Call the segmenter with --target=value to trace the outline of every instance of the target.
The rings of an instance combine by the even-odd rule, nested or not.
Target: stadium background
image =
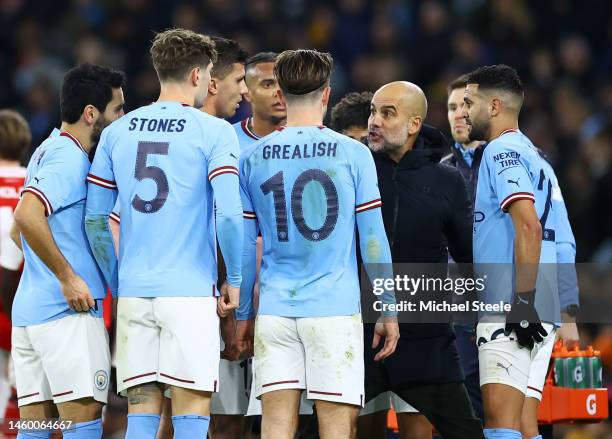
[[[265,50],[280,51],[291,48],[314,48],[331,52],[336,63],[332,81],[333,104],[349,91],[376,90],[380,85],[399,78],[420,84],[430,101],[427,122],[448,132],[445,103],[447,83],[458,75],[484,64],[504,62],[516,68],[524,81],[526,100],[521,116],[521,129],[549,156],[558,174],[576,237],[579,262],[612,263],[612,2],[592,0],[451,0],[447,1],[427,0],[344,0],[332,1],[300,0],[218,0],[198,1],[146,0],[55,0],[51,1],[1,0],[0,11],[0,108],[16,108],[28,119],[33,135],[32,151],[59,122],[59,87],[64,72],[72,65],[86,61],[109,65],[127,72],[126,112],[156,99],[158,88],[157,79],[151,65],[148,50],[154,31],[177,26],[238,40],[249,53]],[[603,350],[607,384],[612,383],[612,328],[586,324],[580,328],[585,343],[594,340]],[[575,439],[612,437],[612,430],[601,425],[584,428],[571,428],[565,437]],[[610,284],[597,290],[582,291],[582,298],[599,295],[612,296]],[[248,106],[243,104],[235,120],[248,115]],[[121,413],[120,405],[110,412]]]

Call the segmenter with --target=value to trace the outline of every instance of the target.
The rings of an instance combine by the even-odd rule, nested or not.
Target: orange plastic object
[[[568,352],[561,342],[555,345],[548,372],[538,413],[538,422],[542,424],[567,423],[597,423],[608,418],[608,388],[590,389],[579,389],[555,386],[553,382],[553,366],[555,358],[566,357],[597,355],[599,353],[591,348],[586,351],[573,350]]]
[[[387,429],[392,430],[392,431],[397,433],[399,430],[397,418],[396,413],[393,409],[389,409],[388,411],[387,420]]]

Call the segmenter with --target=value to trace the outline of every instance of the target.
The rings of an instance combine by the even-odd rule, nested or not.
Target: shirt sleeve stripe
[[[355,208],[356,213],[358,213],[372,209],[377,208],[382,206],[382,204],[381,199],[376,199],[371,201],[357,205]]]
[[[116,182],[98,177],[92,174],[88,174],[87,177],[87,181],[94,184],[99,185],[99,186],[111,189],[116,189],[117,187]]]
[[[247,211],[243,211],[243,217],[247,219],[256,219],[256,215],[255,212]]]
[[[109,217],[110,219],[116,221],[114,222],[120,223],[120,217],[117,213],[113,212],[112,211],[109,215]]]
[[[30,186],[25,188],[22,191],[22,195],[26,192],[32,193],[34,195],[40,200],[45,208],[45,215],[48,216],[53,213],[53,209],[50,202],[49,201],[42,191],[34,187]]]
[[[208,177],[209,181],[218,176],[223,174],[230,173],[234,174],[238,176],[239,174],[238,170],[236,167],[232,166],[224,166],[217,168],[209,172]]]
[[[535,203],[535,198],[533,194],[528,192],[519,192],[508,195],[501,203],[500,206],[502,211],[506,212],[510,204],[518,200],[530,200]]]

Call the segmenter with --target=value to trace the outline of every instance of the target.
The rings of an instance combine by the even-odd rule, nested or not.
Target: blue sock
[[[542,436],[540,435],[538,435],[531,438],[532,439],[542,439]]]
[[[177,416],[172,416],[172,421],[174,429],[174,439],[181,439],[206,438],[210,421],[210,416],[190,415],[179,415]]]
[[[498,428],[494,429],[484,429],[484,434],[486,439],[521,439],[522,437],[520,432],[516,430],[510,429],[503,429]]]
[[[154,414],[146,414],[128,414],[128,426],[125,439],[153,439],[156,437],[160,421],[160,415]]]
[[[99,439],[102,437],[103,429],[102,418],[96,420],[85,422],[77,423],[66,430],[64,430],[63,435],[64,438],[75,439]]]
[[[17,439],[50,439],[51,433],[51,431],[49,430],[38,431],[34,430],[19,430],[17,437]]]

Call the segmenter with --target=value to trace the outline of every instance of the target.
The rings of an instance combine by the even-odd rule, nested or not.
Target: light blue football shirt
[[[380,210],[381,203],[375,167],[371,153],[365,145],[322,126],[282,128],[256,142],[241,155],[240,163],[242,200],[245,219],[245,258],[243,262],[244,281],[241,290],[241,305],[236,315],[239,320],[252,317],[252,305],[246,297],[251,291],[254,280],[255,241],[257,236],[256,223],[263,237],[263,256],[259,282],[259,313],[288,317],[302,317],[350,315],[360,312],[360,290],[356,257],[356,223],[359,229],[361,249],[365,263],[375,263],[388,268],[388,276],[392,275],[390,252]],[[382,298],[384,302],[394,301],[393,292]]]
[[[217,277],[216,236],[226,262],[229,284],[240,286],[243,229],[237,167],[239,150],[236,134],[229,123],[178,102],[157,102],[129,113],[105,129],[88,177],[89,189],[87,204],[87,231],[97,260],[109,281],[116,275],[116,266],[107,228],[101,231],[89,226],[89,219],[108,215],[115,206],[121,215],[120,229],[121,233],[118,269],[118,295],[137,297],[174,296],[214,296]]]
[[[473,254],[478,276],[487,276],[486,287],[481,296],[486,303],[511,302],[514,292],[514,228],[511,217],[507,212],[510,205],[517,200],[529,200],[533,201],[542,226],[542,241],[539,270],[536,285],[536,308],[542,321],[558,322],[560,312],[558,292],[556,262],[557,264],[556,241],[557,222],[554,210],[553,198],[560,194],[554,173],[550,173],[550,168],[529,139],[518,130],[507,130],[487,145],[480,165],[474,212],[474,223]]]
[[[23,191],[35,195],[44,206],[53,238],[59,249],[73,269],[87,284],[97,307],[89,312],[98,317],[102,315],[102,301],[106,292],[103,279],[89,247],[84,227],[85,200],[87,191],[85,179],[90,167],[88,156],[77,139],[66,132],[59,133],[55,132],[38,147],[29,162]],[[17,326],[25,326],[43,323],[76,313],[68,307],[57,278],[34,252],[23,237],[21,238],[25,262],[24,268],[13,304],[12,313],[12,325]]]
[[[243,120],[232,125],[236,133],[238,140],[241,152],[246,150],[249,147],[256,141],[260,139],[260,136],[256,135],[249,127],[250,122],[251,124],[252,118],[250,117]]]

